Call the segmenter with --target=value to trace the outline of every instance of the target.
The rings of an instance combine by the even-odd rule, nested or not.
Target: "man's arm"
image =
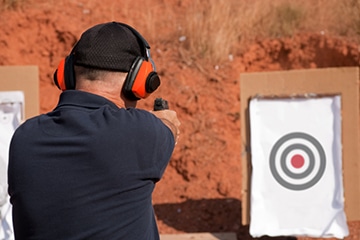
[[[156,111],[152,111],[152,113],[162,121],[162,122],[172,131],[176,144],[179,137],[180,132],[179,127],[181,123],[177,117],[177,113],[175,111],[166,109],[164,110]]]

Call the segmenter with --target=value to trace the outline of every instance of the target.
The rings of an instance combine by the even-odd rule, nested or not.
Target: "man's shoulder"
[[[155,115],[150,112],[146,110],[135,108],[127,108],[126,111],[127,112],[132,116],[142,119],[142,118],[149,119],[156,119]]]

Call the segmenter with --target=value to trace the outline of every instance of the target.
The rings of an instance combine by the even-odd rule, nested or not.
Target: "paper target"
[[[316,184],[322,177],[326,168],[326,157],[324,149],[318,140],[314,137],[308,134],[301,132],[294,132],[282,136],[272,147],[269,158],[270,168],[272,175],[279,184],[288,189],[300,191],[310,188]]]

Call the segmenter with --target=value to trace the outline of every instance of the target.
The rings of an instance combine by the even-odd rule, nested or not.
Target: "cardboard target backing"
[[[241,139],[242,147],[241,151],[242,171],[242,224],[247,225],[250,221],[250,199],[250,178],[251,174],[250,135],[249,103],[252,98],[257,97],[265,97],[270,98],[300,96],[329,95],[340,95],[342,100],[341,103],[341,109],[342,155],[343,179],[345,202],[345,209],[347,221],[356,221],[360,220],[360,177],[360,158],[359,109],[359,67],[344,67],[342,68],[330,68],[301,70],[279,71],[255,73],[244,73],[240,75],[241,123]]]
[[[37,66],[0,66],[0,91],[23,91],[25,99],[25,119],[38,115],[40,110],[39,103],[39,75]]]

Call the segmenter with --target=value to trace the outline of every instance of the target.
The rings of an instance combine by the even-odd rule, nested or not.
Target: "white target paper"
[[[249,106],[250,117],[251,159],[252,165],[251,188],[250,233],[253,237],[259,237],[264,235],[273,236],[298,236],[343,238],[349,234],[344,209],[342,174],[341,132],[341,96],[316,98],[252,99]]]
[[[8,155],[9,147],[12,136],[15,130],[20,124],[23,119],[24,113],[24,96],[23,92],[19,91],[1,91],[0,94],[0,224],[0,239],[10,240],[14,239],[12,224],[12,220],[11,205],[9,201],[9,197],[7,193],[7,177]]]

